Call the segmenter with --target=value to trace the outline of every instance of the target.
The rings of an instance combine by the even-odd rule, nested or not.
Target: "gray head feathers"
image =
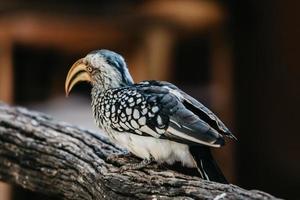
[[[132,78],[128,70],[127,65],[123,57],[119,54],[108,50],[103,49],[99,50],[96,50],[91,52],[84,58],[85,60],[88,64],[90,66],[95,70],[94,77],[96,80],[97,84],[101,84],[106,89],[112,87],[118,87],[122,86],[131,85],[134,83]]]

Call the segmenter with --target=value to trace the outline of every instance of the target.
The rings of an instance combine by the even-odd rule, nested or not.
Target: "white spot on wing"
[[[159,114],[157,117],[157,122],[159,126],[161,126],[163,122],[162,123],[162,119]]]
[[[141,103],[142,99],[141,101],[141,98],[138,98],[136,101],[137,104]]]
[[[145,108],[141,111],[142,115],[146,115],[148,111],[148,110],[149,109]]]
[[[155,116],[152,112],[148,112],[148,116],[150,117],[154,117]]]
[[[114,113],[116,109],[115,110],[115,105],[113,105],[111,109],[111,112]]]
[[[140,116],[140,112],[136,109],[134,109],[133,113],[133,117],[134,119],[138,119]]]
[[[133,128],[138,129],[139,127],[139,126],[135,120],[131,120],[130,122]]]
[[[147,117],[143,116],[139,119],[138,118],[138,123],[142,126],[146,124],[146,118]]]
[[[159,110],[158,106],[153,106],[155,107],[151,107],[153,108],[151,109],[153,113],[159,112],[157,111]]]
[[[127,115],[131,115],[132,113],[132,109],[130,108],[126,108],[126,113]]]

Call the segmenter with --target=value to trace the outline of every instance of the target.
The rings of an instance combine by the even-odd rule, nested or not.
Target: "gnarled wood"
[[[152,165],[145,169],[132,171],[118,172],[119,166],[125,163],[138,161],[134,157],[119,159],[108,159],[108,156],[115,153],[123,153],[121,149],[117,148],[106,139],[87,130],[73,126],[69,124],[55,121],[50,117],[40,113],[29,111],[23,108],[15,107],[10,107],[4,104],[0,104],[0,180],[12,183],[34,191],[42,192],[48,194],[58,195],[66,199],[82,199],[86,200],[97,199],[217,199],[277,199],[266,193],[254,190],[250,191],[246,190],[234,185],[226,185],[202,180],[198,178],[180,174],[170,170],[158,168]]]

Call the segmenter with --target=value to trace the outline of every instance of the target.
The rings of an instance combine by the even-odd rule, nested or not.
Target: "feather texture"
[[[219,132],[228,134],[230,133],[223,123],[210,111],[201,104],[195,100],[191,99],[187,95],[170,83],[162,82],[143,82],[134,85],[106,90],[104,93],[99,93],[96,99],[93,103],[95,117],[102,128],[111,128],[116,131],[123,132],[127,132],[140,135],[151,136],[156,138],[167,139],[187,144],[201,144],[216,147],[218,147],[224,144],[223,136]],[[196,108],[202,113],[200,116],[195,113]],[[193,106],[193,111],[186,106],[188,101],[188,105]]]

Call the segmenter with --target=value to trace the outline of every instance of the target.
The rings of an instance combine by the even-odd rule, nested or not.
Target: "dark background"
[[[299,137],[299,125],[300,79],[299,57],[300,49],[300,26],[299,22],[300,16],[297,10],[300,4],[293,1],[243,1],[233,5],[233,38],[235,45],[235,72],[237,107],[237,124],[241,139],[238,144],[239,176],[241,185],[261,188],[283,198],[292,199],[296,198],[297,189],[300,183]]]
[[[33,1],[2,1],[0,3],[0,85],[0,99],[11,104],[21,105],[46,112],[60,119],[89,126],[89,120],[73,119],[54,111],[68,105],[64,113],[81,104],[83,110],[89,110],[89,85],[80,85],[75,91],[74,97],[65,101],[63,88],[65,76],[72,63],[94,49],[107,48],[117,51],[124,55],[135,80],[152,79],[162,79],[171,81],[200,100],[218,114],[238,138],[238,142],[230,142],[222,149],[214,152],[225,174],[231,182],[247,189],[259,189],[270,193],[278,197],[289,199],[296,199],[300,181],[299,141],[300,137],[299,125],[300,81],[300,25],[299,2],[290,0],[280,1],[262,0],[226,1],[200,1],[193,0],[183,1],[93,1]],[[38,199],[47,197],[30,193],[14,186],[14,189],[2,189],[15,199]],[[68,29],[81,30],[84,26],[84,31],[64,31]],[[73,107],[71,102],[80,96]],[[56,32],[53,27],[62,28]],[[162,2],[164,6],[154,6]],[[36,20],[40,20],[35,27]]]

